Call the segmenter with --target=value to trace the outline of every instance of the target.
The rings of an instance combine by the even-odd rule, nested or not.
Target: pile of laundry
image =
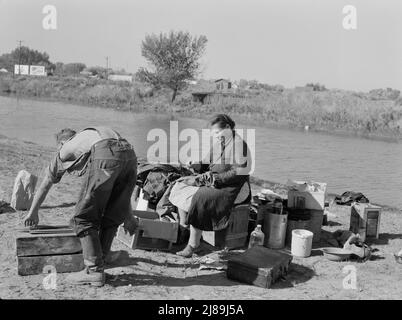
[[[364,203],[369,203],[369,200],[363,193],[359,192],[350,191],[346,191],[341,195],[336,196],[334,200],[336,204],[341,205],[346,205],[350,206],[353,202]]]
[[[161,218],[169,218],[176,219],[177,217],[172,213],[175,211],[175,207],[170,203],[169,199],[170,192],[176,180],[182,177],[194,175],[194,172],[188,168],[182,165],[164,164],[151,164],[144,161],[138,163],[137,184],[143,191],[144,195],[144,199],[148,201],[148,206],[157,212]]]

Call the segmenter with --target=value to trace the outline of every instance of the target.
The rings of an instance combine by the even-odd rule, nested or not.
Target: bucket
[[[311,214],[310,223],[310,227],[307,229],[309,230],[314,234],[313,239],[313,243],[315,243],[320,242],[321,234],[321,230],[323,222],[323,218],[324,210],[310,210]]]
[[[269,231],[265,241],[264,245],[272,249],[279,249],[284,248],[285,244],[285,240],[287,223],[287,213],[282,214],[274,213],[269,213]],[[267,230],[267,228],[264,229]]]
[[[291,245],[292,231],[296,229],[301,229],[310,230],[311,218],[311,210],[306,209],[292,208],[288,208],[288,221],[286,235],[286,245]]]
[[[291,253],[293,256],[300,257],[306,257],[310,256],[311,252],[313,236],[313,233],[310,231],[302,229],[296,229],[292,231],[291,249]]]
[[[289,217],[288,220],[286,234],[286,238],[285,243],[288,245],[292,244],[291,243],[292,235],[292,231],[296,229],[304,229],[308,230],[310,225],[310,219],[308,220],[291,220]]]

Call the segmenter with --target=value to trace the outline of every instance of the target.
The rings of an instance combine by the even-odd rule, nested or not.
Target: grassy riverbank
[[[32,77],[1,75],[0,80],[0,95],[17,95],[22,97],[60,101],[86,105],[93,105],[122,110],[137,112],[174,114],[188,117],[207,118],[212,114],[224,112],[233,115],[238,121],[246,124],[267,125],[273,127],[300,129],[308,126],[309,130],[340,134],[348,134],[366,137],[400,140],[402,136],[402,109],[401,100],[374,99],[369,94],[338,90],[314,91],[310,90],[288,89],[281,91],[262,89],[248,91],[241,95],[224,96],[218,95],[212,96],[208,103],[202,104],[192,101],[191,92],[197,88],[190,87],[179,95],[174,103],[170,103],[170,92],[162,90],[153,90],[140,83],[133,83],[115,82],[99,79],[92,79],[76,77]]]

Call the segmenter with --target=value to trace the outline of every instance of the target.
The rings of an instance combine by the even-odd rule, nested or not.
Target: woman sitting
[[[251,197],[249,181],[249,169],[251,165],[250,153],[246,143],[235,131],[235,123],[228,115],[220,114],[212,118],[211,125],[212,134],[217,141],[213,144],[209,154],[205,161],[192,166],[195,171],[201,172],[200,175],[181,178],[174,184],[169,197],[169,201],[178,208],[180,223],[182,227],[190,229],[190,239],[184,250],[177,252],[178,256],[191,257],[193,253],[198,251],[203,230],[208,231],[215,231],[225,229],[228,225],[229,216],[236,200],[236,204],[249,202]],[[240,191],[243,196],[241,202],[237,201]]]

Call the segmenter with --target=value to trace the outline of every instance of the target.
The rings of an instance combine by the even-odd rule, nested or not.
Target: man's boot
[[[66,277],[66,281],[72,284],[89,284],[95,286],[103,286],[105,282],[104,264],[103,260],[101,243],[100,242],[98,233],[95,229],[90,229],[80,236],[79,235],[83,253],[85,269],[79,272],[73,273]]]
[[[100,241],[103,255],[104,262],[109,265],[114,263],[120,256],[122,252],[120,251],[112,252],[111,249],[112,244],[115,236],[116,235],[117,227],[111,227],[109,228],[102,228],[99,234]]]

